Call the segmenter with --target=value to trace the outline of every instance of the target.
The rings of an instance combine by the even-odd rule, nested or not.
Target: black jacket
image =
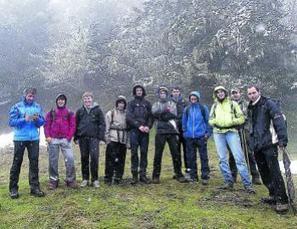
[[[188,105],[188,101],[187,103],[182,97],[180,97],[176,100],[175,98],[171,97],[172,101],[176,103],[177,111],[177,116],[176,121],[178,128],[179,132],[182,133],[182,119],[184,108]]]
[[[277,103],[270,99],[265,97],[261,96],[260,100],[253,106],[252,103],[249,104],[248,109],[249,130],[250,136],[250,145],[252,149],[256,152],[272,146],[272,135],[270,129],[271,121],[278,137],[278,144],[281,145],[286,146],[288,141],[286,124],[280,108]]]
[[[157,133],[160,134],[177,134],[179,133],[178,128],[176,121],[177,117],[177,108],[176,103],[171,100],[159,100],[159,101],[153,104],[152,111],[154,117],[157,121]]]
[[[76,140],[77,139],[81,137],[94,137],[99,139],[100,140],[104,140],[105,130],[105,119],[102,111],[98,105],[95,105],[95,106],[91,108],[89,112],[88,112],[84,106],[77,110],[76,115],[76,131],[74,139]]]
[[[128,126],[129,129],[137,129],[142,125],[147,126],[151,128],[153,123],[151,111],[151,103],[143,98],[144,97],[135,97],[135,99],[134,99],[128,103],[126,119]]]

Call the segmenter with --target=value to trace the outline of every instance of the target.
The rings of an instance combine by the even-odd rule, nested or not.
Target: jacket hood
[[[122,95],[120,95],[117,97],[116,104],[115,104],[117,108],[118,104],[118,103],[123,102],[124,102],[125,106],[124,107],[125,110],[127,105],[126,97]]]
[[[197,91],[193,91],[189,94],[189,98],[188,96],[190,102],[190,97],[193,96],[197,97],[198,101],[200,100],[200,96],[201,97],[199,92]]]
[[[65,94],[60,93],[60,95],[59,93],[56,97],[56,101],[55,99],[56,105],[57,105],[58,98],[59,99],[65,100],[65,103],[64,108],[66,106],[67,102],[67,98]]]
[[[136,96],[136,90],[137,88],[141,88],[143,90],[143,94],[142,97],[146,96],[146,92],[144,87],[142,85],[138,84],[134,86],[132,92],[133,92],[133,96]]]

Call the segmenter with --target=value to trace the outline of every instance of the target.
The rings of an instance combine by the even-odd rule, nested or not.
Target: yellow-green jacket
[[[216,99],[215,98],[215,103],[213,104],[210,112],[209,123],[210,125],[214,127],[214,133],[225,133],[229,131],[233,131],[236,132],[237,130],[236,128],[243,124],[244,124],[245,120],[243,112],[241,110],[239,105],[235,102],[230,100],[226,91],[226,98],[221,102],[220,102]]]

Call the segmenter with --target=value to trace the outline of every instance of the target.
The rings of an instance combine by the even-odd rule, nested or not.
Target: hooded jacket
[[[244,115],[240,108],[240,107],[237,103],[233,101],[228,97],[228,93],[226,89],[221,86],[217,86],[214,90],[213,94],[215,102],[212,106],[210,113],[209,124],[214,127],[214,133],[225,133],[229,131],[231,131],[238,132],[237,127],[243,124],[245,121]],[[222,100],[224,101],[218,101],[218,100],[216,96],[216,92],[221,89],[225,91],[226,97]]]
[[[185,138],[198,138],[206,136],[204,135],[210,136],[212,132],[212,130],[208,123],[209,115],[209,111],[207,107],[208,106],[202,105],[198,101],[195,103],[190,103],[184,110],[182,120],[183,134]],[[195,91],[190,93],[189,98],[193,95],[197,97],[198,100],[200,99],[200,93]],[[204,111],[201,110],[204,109]]]
[[[9,114],[9,125],[14,128],[14,141],[34,141],[39,140],[39,127],[41,127],[44,123],[44,119],[42,110],[41,106],[37,103],[33,101],[32,103],[27,103],[24,96],[21,101],[18,103],[11,107]],[[32,116],[37,114],[38,118],[34,121],[30,121],[28,123],[25,119],[26,114],[27,115]]]
[[[97,138],[100,140],[104,141],[105,129],[105,119],[102,111],[98,104],[94,103],[93,107],[92,107],[88,110],[83,106],[79,109],[77,110],[76,115],[76,130],[74,140],[78,139],[82,137],[90,137]]]
[[[144,98],[144,96],[146,93],[143,87],[138,85],[136,85],[133,89],[133,91],[134,99],[128,103],[127,108],[127,114],[126,118],[127,122],[129,128],[133,129],[137,129],[142,125],[147,126],[151,128],[153,123],[151,109],[151,103]],[[143,89],[143,96],[140,97],[136,96],[136,88],[139,87]]]
[[[252,149],[256,152],[271,146],[274,144],[272,134],[270,129],[272,124],[277,135],[279,145],[286,146],[288,142],[287,130],[284,118],[279,106],[275,102],[268,98],[261,96],[260,100],[253,106],[251,102],[248,107],[249,132],[250,134],[250,145]]]

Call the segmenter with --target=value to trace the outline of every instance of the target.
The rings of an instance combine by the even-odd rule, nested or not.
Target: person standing
[[[158,90],[158,94],[159,100],[153,104],[152,109],[152,113],[154,117],[157,121],[157,129],[155,139],[155,148],[154,165],[152,177],[152,182],[156,184],[160,183],[160,179],[162,159],[165,143],[168,142],[169,147],[172,158],[174,170],[174,174],[177,181],[182,182],[186,181],[182,173],[181,168],[181,155],[178,149],[178,135],[179,133],[177,123],[176,125],[177,111],[176,104],[168,98],[168,88],[161,86]]]
[[[186,155],[189,173],[190,177],[189,181],[194,182],[198,181],[197,166],[197,157],[196,150],[198,146],[201,164],[201,177],[203,186],[208,184],[209,176],[210,169],[209,168],[207,146],[207,141],[210,136],[212,131],[208,123],[209,113],[207,106],[200,104],[200,93],[197,91],[192,91],[189,96],[190,105],[185,108],[183,113],[182,122],[183,131],[187,146],[187,155]]]
[[[115,103],[115,108],[114,108],[106,113],[105,120],[106,125],[105,140],[107,144],[106,152],[105,171],[105,183],[110,185],[113,181],[115,185],[116,184],[120,184],[124,173],[125,161],[128,142],[128,133],[126,121],[126,106],[127,104],[125,96],[118,96],[118,97]]]
[[[267,188],[269,192],[269,196],[261,199],[265,203],[275,205],[275,210],[279,213],[288,211],[288,199],[283,178],[280,169],[278,159],[278,148],[283,150],[288,143],[287,130],[284,118],[280,108],[276,102],[266,97],[262,96],[258,86],[253,85],[248,87],[247,92],[250,102],[248,108],[248,117],[249,123],[250,143],[255,155],[255,157],[263,183]],[[276,133],[277,139],[272,133],[272,129]]]
[[[245,153],[246,160],[249,166],[250,172],[252,176],[252,183],[256,185],[261,185],[260,176],[259,172],[258,171],[255,159],[254,154],[250,148],[249,144],[249,140],[248,136],[249,136],[247,124],[247,120],[243,125],[239,126],[238,130],[241,142],[241,144],[242,148]],[[242,95],[240,89],[236,88],[235,88],[231,90],[231,100],[237,102],[239,105],[246,119],[247,119],[247,103],[242,97]],[[228,146],[229,156],[229,163],[233,178],[236,183],[237,174],[237,170],[234,158],[229,147]]]
[[[76,125],[75,116],[73,112],[69,110],[66,106],[67,102],[67,98],[65,94],[58,94],[56,98],[56,108],[49,111],[46,115],[46,120],[44,128],[45,137],[48,144],[49,162],[49,181],[48,185],[49,189],[53,190],[57,188],[59,183],[58,163],[59,159],[59,149],[63,153],[66,170],[66,176],[65,183],[67,187],[76,188],[76,180],[74,160],[73,149],[72,151],[71,141],[76,129]]]
[[[127,114],[126,118],[128,127],[130,130],[131,157],[131,171],[133,178],[131,184],[135,185],[139,181],[146,184],[150,183],[150,180],[146,177],[147,168],[147,164],[149,137],[149,133],[153,123],[151,109],[151,103],[144,98],[146,96],[146,92],[143,86],[138,84],[133,87],[133,93],[134,99],[128,103],[127,110]],[[140,148],[140,161],[138,154],[138,148]],[[137,179],[139,174],[139,180]]]
[[[99,188],[98,172],[99,158],[99,142],[104,141],[105,129],[105,119],[102,111],[98,104],[93,101],[94,97],[92,92],[85,92],[82,97],[83,102],[83,106],[77,110],[76,115],[76,130],[74,139],[79,145],[81,156],[81,166],[82,176],[83,180],[80,186],[85,187],[89,184],[90,174],[91,170],[91,183],[95,188]]]
[[[239,135],[237,129],[238,126],[243,124],[245,120],[242,112],[239,106],[236,102],[231,101],[228,96],[228,92],[223,86],[219,86],[214,89],[214,96],[215,100],[210,112],[209,124],[214,127],[214,139],[217,151],[219,157],[220,169],[222,174],[224,178],[224,185],[221,187],[224,189],[233,189],[234,181],[230,169],[228,161],[227,152],[227,145],[229,146],[233,155],[234,156],[237,168],[241,177],[242,182],[246,192],[253,194],[256,193],[252,186],[243,152],[241,147]]]
[[[28,88],[24,90],[24,95],[21,101],[12,106],[9,113],[9,125],[14,128],[14,153],[13,162],[10,171],[10,181],[9,186],[10,196],[13,200],[19,197],[18,187],[19,176],[24,154],[26,148],[28,152],[29,164],[29,182],[31,191],[30,194],[36,197],[42,197],[46,194],[40,189],[39,176],[39,165],[38,167],[39,159],[39,129],[44,123],[44,119],[42,109],[40,105],[35,102],[35,98],[37,90],[34,88]]]
[[[187,170],[188,168],[186,157],[186,152],[187,148],[186,145],[186,141],[183,135],[182,122],[182,118],[184,109],[187,105],[187,101],[184,100],[181,94],[181,91],[179,87],[177,86],[176,86],[172,88],[171,93],[171,100],[176,104],[177,110],[177,115],[176,122],[178,129],[179,132],[178,137],[179,137],[178,144],[178,149],[180,154],[183,155],[183,159],[185,168],[185,177],[188,177],[189,175]]]

